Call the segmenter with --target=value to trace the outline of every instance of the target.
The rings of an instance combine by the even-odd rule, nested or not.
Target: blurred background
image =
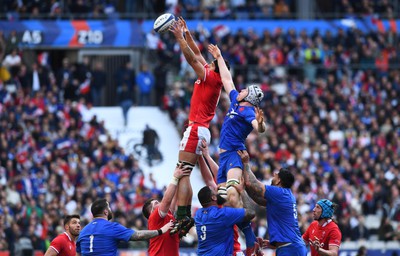
[[[342,232],[343,240],[339,255],[400,255],[400,81],[399,0],[153,0],[149,1],[93,0],[1,0],[0,8],[0,255],[24,255],[22,249],[31,250],[33,255],[42,255],[56,235],[63,232],[62,217],[67,214],[80,213],[83,225],[91,220],[90,203],[98,197],[106,197],[110,202],[117,222],[135,229],[146,229],[147,223],[141,213],[142,204],[149,197],[161,198],[177,160],[179,141],[187,119],[195,73],[185,60],[171,33],[158,34],[153,31],[153,22],[161,14],[168,12],[184,17],[204,56],[211,62],[207,49],[209,43],[217,44],[230,64],[236,88],[240,90],[253,83],[259,84],[264,92],[263,108],[269,128],[264,135],[250,134],[247,140],[253,171],[259,180],[269,185],[274,170],[287,166],[294,166],[296,181],[293,189],[297,199],[300,226],[303,233],[312,221],[311,211],[318,199],[327,198],[340,205],[334,216]],[[223,92],[210,129],[212,136],[210,152],[217,162],[220,129],[229,104],[229,97]],[[120,255],[146,255],[147,242],[120,243]],[[181,241],[182,255],[195,255],[197,237],[193,230]],[[267,238],[265,210],[260,209],[253,225],[257,236]],[[197,171],[191,175],[195,196],[204,183]],[[200,206],[194,197],[193,212]],[[273,251],[265,251],[266,255],[274,255]]]

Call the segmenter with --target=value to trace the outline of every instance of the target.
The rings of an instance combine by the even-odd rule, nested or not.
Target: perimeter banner
[[[142,22],[135,20],[62,20],[56,21],[34,20],[23,20],[19,21],[0,21],[0,31],[4,32],[6,39],[12,31],[16,31],[20,42],[19,46],[23,48],[36,47],[67,48],[96,47],[111,47],[115,48],[138,47],[143,47],[145,43],[145,34],[150,33],[153,29],[154,20],[145,20]],[[274,33],[278,31],[286,32],[290,29],[296,30],[297,32],[304,31],[309,34],[313,33],[317,30],[323,34],[328,31],[335,35],[339,29],[347,30],[356,29],[365,33],[374,32],[384,32],[391,31],[396,34],[400,34],[397,28],[400,26],[400,20],[382,20],[371,17],[367,17],[360,19],[352,19],[352,18],[333,20],[240,20],[240,23],[236,20],[188,20],[186,25],[192,30],[212,32],[221,37],[231,33],[235,33],[242,29],[247,34],[250,30],[262,36],[266,29]]]
[[[58,48],[71,48],[94,47],[144,47],[144,37],[141,25],[138,21],[120,20],[62,20],[58,21],[28,20],[22,21],[0,21],[0,31],[2,31],[7,39],[12,31],[16,31],[19,42],[19,46],[23,48],[45,47]]]

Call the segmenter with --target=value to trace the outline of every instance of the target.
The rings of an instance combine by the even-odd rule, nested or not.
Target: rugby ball
[[[156,33],[163,33],[167,32],[169,28],[175,21],[175,17],[174,15],[169,13],[167,13],[160,15],[155,21],[153,27]]]

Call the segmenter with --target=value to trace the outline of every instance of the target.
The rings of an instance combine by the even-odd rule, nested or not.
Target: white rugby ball
[[[160,15],[155,21],[153,26],[154,30],[158,33],[162,33],[167,32],[169,28],[175,21],[175,17],[174,15],[169,13],[167,13]]]

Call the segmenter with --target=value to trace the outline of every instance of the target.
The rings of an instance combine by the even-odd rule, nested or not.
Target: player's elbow
[[[199,63],[200,63],[196,57],[195,55],[190,55],[189,57],[188,55],[186,59],[189,64],[193,67],[197,65]]]
[[[244,221],[250,221],[255,217],[255,213],[256,214],[254,209],[247,209],[246,207],[245,211],[246,211],[244,219]]]

